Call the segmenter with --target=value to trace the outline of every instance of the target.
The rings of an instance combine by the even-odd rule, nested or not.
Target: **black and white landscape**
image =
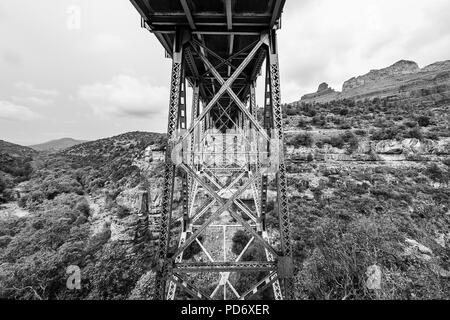
[[[291,216],[295,266],[295,298],[301,300],[450,299],[450,77],[449,2],[445,1],[381,1],[287,0],[279,41],[289,205]],[[144,188],[150,192],[151,209],[158,210],[163,180],[170,65],[155,39],[139,27],[139,17],[128,1],[20,1],[7,0],[0,3],[0,40],[0,59],[0,299],[44,300],[49,299],[150,299],[154,290],[157,236],[141,239],[142,220],[138,213],[138,195]],[[243,232],[237,232],[229,238],[231,254],[238,254],[250,236]],[[268,230],[276,235],[278,224],[275,201],[269,190]],[[82,285],[75,290],[68,288],[68,266],[79,267]],[[176,178],[174,215],[180,217],[182,185]],[[199,246],[192,246],[189,259],[207,259]],[[201,241],[205,246],[216,247],[215,234],[207,233]],[[105,28],[104,6],[110,6],[110,20],[120,21]],[[235,281],[244,288],[251,276],[244,273]],[[247,254],[256,256],[261,253],[256,248]],[[274,297],[262,294],[257,299],[269,299]],[[20,15],[25,2],[30,8]]]

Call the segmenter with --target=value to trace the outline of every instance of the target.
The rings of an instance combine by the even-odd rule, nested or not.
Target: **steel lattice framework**
[[[285,1],[279,0],[254,1],[248,0],[130,0],[142,16],[142,26],[153,32],[172,59],[172,65],[168,125],[168,136],[159,225],[159,264],[157,270],[155,299],[175,299],[182,290],[194,299],[217,299],[222,291],[224,299],[250,299],[272,287],[274,299],[292,299],[294,270],[290,237],[290,225],[287,198],[286,168],[284,163],[283,144],[284,139],[282,117],[278,53],[276,32],[280,28],[281,14]],[[279,223],[279,236],[274,239],[267,225],[268,203],[268,188],[272,177],[276,185],[276,211]],[[244,230],[249,236],[249,240],[237,256],[229,253],[227,234],[228,230]],[[223,231],[223,245],[219,254],[201,240],[206,231],[213,229]],[[260,111],[256,102],[256,81],[265,63],[265,93],[263,106]],[[240,292],[236,289],[236,275],[254,273],[255,283]],[[176,217],[174,213],[174,187],[177,181],[181,181],[181,195],[178,203],[182,208]],[[204,260],[195,260],[185,254],[194,245],[200,247]],[[247,251],[257,247],[264,253],[262,257],[248,261]],[[200,275],[213,274],[218,277],[207,286]],[[189,107],[185,97],[188,83],[192,88],[192,102]]]

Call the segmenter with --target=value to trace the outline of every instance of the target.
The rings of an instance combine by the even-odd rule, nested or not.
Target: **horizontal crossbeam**
[[[176,272],[234,272],[253,271],[257,272],[264,271],[275,271],[278,265],[274,262],[261,261],[263,262],[209,262],[205,263],[193,262],[184,262],[175,264],[174,268]]]

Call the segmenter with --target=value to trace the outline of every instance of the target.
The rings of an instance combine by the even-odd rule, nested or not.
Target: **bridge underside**
[[[173,61],[169,107],[168,132],[169,143],[166,155],[159,235],[159,262],[155,299],[175,299],[182,289],[192,298],[215,299],[223,291],[223,299],[245,299],[252,298],[272,287],[275,299],[292,298],[293,268],[289,218],[286,193],[286,174],[283,151],[283,132],[276,30],[279,29],[281,13],[285,1],[181,0],[131,0],[141,14],[143,26],[155,34]],[[276,188],[276,213],[278,217],[277,233],[267,227],[268,186],[272,177]],[[231,254],[227,230],[242,230],[248,235],[242,248]],[[263,70],[266,80],[264,102],[259,113],[256,103],[256,79]],[[176,178],[182,181],[181,212],[178,217],[174,213],[174,187]],[[214,236],[218,232],[223,234],[221,254],[217,254],[217,240],[213,244],[204,238]],[[254,273],[253,283],[236,289],[244,274]],[[187,83],[193,88],[193,101],[189,105],[186,100]],[[197,259],[189,254],[194,246],[200,248],[203,258]],[[212,288],[208,291],[205,287],[208,282]],[[261,70],[265,60],[266,69]]]
[[[263,33],[278,27],[280,23],[281,13],[285,1],[275,0],[210,0],[206,1],[202,0],[133,0],[132,2],[141,14],[144,26],[154,33],[165,49],[169,56],[173,56],[173,47],[186,39],[177,39],[177,32],[183,29],[189,30],[189,34],[181,37],[191,37],[191,43],[185,49],[186,61],[188,65],[185,71],[185,77],[190,84],[198,83],[200,92],[200,97],[203,102],[209,101],[220,88],[221,84],[211,75],[209,66],[204,61],[202,56],[206,57],[224,79],[229,78],[241,63],[248,55]],[[265,56],[265,48],[259,48],[256,53],[233,83],[231,88],[244,103],[248,99],[250,92],[250,84],[254,82],[260,73],[262,62]],[[223,95],[218,102],[223,106],[229,105],[233,100],[227,95]],[[214,118],[222,113],[218,110],[211,110]],[[233,117],[237,116],[231,111]]]

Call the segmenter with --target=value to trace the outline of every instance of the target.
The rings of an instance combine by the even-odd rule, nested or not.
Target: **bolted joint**
[[[292,257],[282,256],[278,258],[278,274],[280,278],[285,279],[294,277],[294,273],[295,269]]]

